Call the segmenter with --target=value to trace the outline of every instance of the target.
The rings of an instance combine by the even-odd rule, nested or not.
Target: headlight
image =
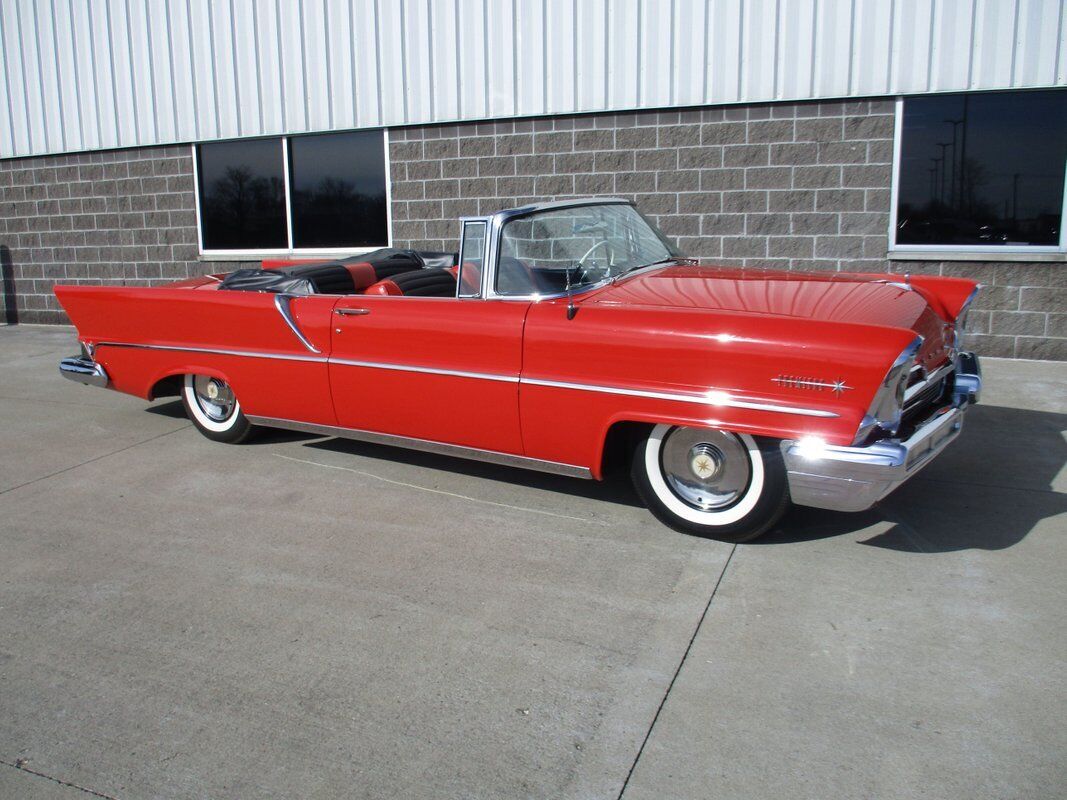
[[[857,433],[855,444],[861,444],[866,441],[876,427],[890,435],[895,435],[899,429],[909,376],[917,354],[922,344],[922,337],[916,337],[901,353],[891,366],[877,391]]]

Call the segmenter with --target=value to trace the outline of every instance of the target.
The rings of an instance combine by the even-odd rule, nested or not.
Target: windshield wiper
[[[610,279],[613,281],[617,279],[637,270],[669,263],[685,259],[681,256],[670,256],[645,264],[635,265],[627,268]]]

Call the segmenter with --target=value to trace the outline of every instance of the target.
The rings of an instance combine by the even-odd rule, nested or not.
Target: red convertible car
[[[682,531],[732,541],[749,540],[770,528],[791,503],[847,511],[865,510],[931,461],[959,434],[965,409],[979,397],[981,381],[977,359],[961,349],[965,317],[978,285],[957,278],[836,273],[806,274],[702,266],[685,257],[627,201],[598,199],[545,203],[462,220],[458,254],[389,249],[330,262],[267,261],[260,268],[205,276],[152,288],[58,286],[55,293],[77,328],[83,353],[60,364],[65,377],[150,399],[179,394],[191,421],[208,439],[239,443],[261,425],[389,444],[597,480],[612,466],[628,464],[637,492],[657,518]]]

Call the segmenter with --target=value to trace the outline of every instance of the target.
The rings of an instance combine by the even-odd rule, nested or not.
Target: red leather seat
[[[451,269],[420,269],[405,272],[377,282],[365,290],[364,294],[374,295],[437,297],[456,297],[456,278]]]

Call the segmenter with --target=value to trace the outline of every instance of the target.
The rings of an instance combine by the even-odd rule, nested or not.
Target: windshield
[[[502,229],[499,261],[496,272],[496,292],[502,295],[554,294],[586,287],[620,275],[633,269],[678,257],[678,252],[655,227],[629,204],[602,204],[545,210],[511,220]]]

